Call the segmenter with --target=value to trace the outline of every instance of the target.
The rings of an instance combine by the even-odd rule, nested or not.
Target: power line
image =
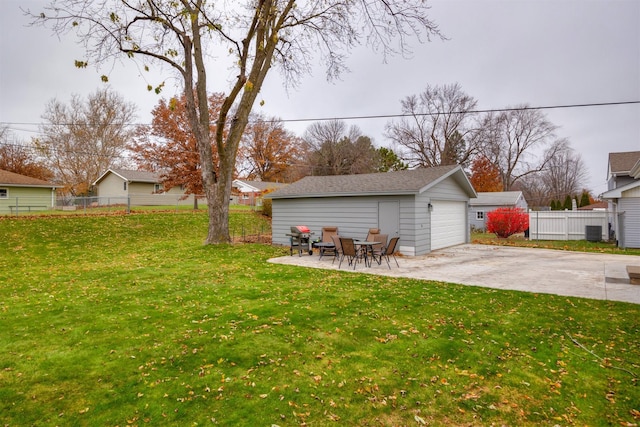
[[[279,121],[286,122],[324,121],[339,120],[356,120],[369,119],[392,118],[398,118],[418,116],[429,116],[451,114],[476,114],[517,111],[540,110],[579,108],[609,106],[640,104],[640,101],[621,101],[617,102],[592,103],[580,104],[571,104],[533,107],[516,107],[493,109],[483,109],[464,111],[456,111],[444,113],[435,112],[423,113],[411,113],[384,115],[347,116],[330,118],[312,118],[290,119],[284,119]]]
[[[477,114],[518,111],[539,110],[567,109],[574,108],[587,108],[609,106],[631,105],[640,104],[640,100],[634,101],[625,101],[577,104],[563,104],[543,106],[528,106],[487,109],[482,109],[463,111],[456,111],[444,113],[437,112],[417,113],[385,114],[353,116],[345,116],[306,118],[278,119],[266,120],[254,120],[254,122],[282,122],[286,123],[307,122],[323,121],[344,120],[387,119],[420,116],[429,116],[449,114]],[[0,122],[0,126],[47,126],[43,123],[27,122]],[[123,124],[114,124],[114,126],[150,126],[150,124],[140,123],[127,123]],[[55,124],[61,126],[65,126],[78,125],[74,123]],[[32,132],[30,130],[22,129],[12,129],[17,130]]]

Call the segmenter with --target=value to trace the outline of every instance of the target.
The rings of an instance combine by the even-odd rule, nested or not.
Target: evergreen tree
[[[590,196],[589,192],[585,190],[585,191],[582,192],[581,199],[579,206],[582,207],[587,206],[590,204],[591,204]]]
[[[567,195],[565,198],[564,205],[563,203],[562,209],[571,210],[572,208],[572,199],[570,195]]]

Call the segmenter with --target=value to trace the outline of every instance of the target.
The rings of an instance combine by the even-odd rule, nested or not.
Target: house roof
[[[42,187],[55,188],[60,187],[49,182],[35,178],[0,169],[0,185],[4,186],[25,187]]]
[[[520,191],[508,191],[504,192],[478,192],[476,199],[470,201],[470,205],[475,206],[509,206],[516,205],[519,199],[523,198],[523,193]]]
[[[255,192],[261,192],[270,189],[277,189],[285,186],[290,184],[265,181],[258,181],[237,179],[233,183],[240,183],[245,186],[251,188]]]
[[[638,162],[640,162],[640,151],[633,151],[629,152],[623,152],[609,153],[609,173],[615,175],[629,175],[631,171]]]
[[[368,195],[386,195],[417,194],[422,193],[446,178],[451,177],[459,184],[470,197],[476,197],[476,193],[461,167],[456,165],[452,165],[382,173],[327,176],[307,176],[296,182],[288,185],[266,196],[268,198],[276,199],[314,197],[357,196]]]
[[[602,202],[598,202],[584,206],[577,208],[579,210],[600,210],[604,209],[604,210],[608,209],[608,202],[604,201],[600,201]]]
[[[117,169],[112,169],[110,168],[99,177],[93,184],[96,185],[106,177],[109,173],[113,173],[125,181],[130,182],[159,183],[161,182],[160,173],[152,172],[135,170]]]
[[[615,199],[622,198],[622,193],[626,191],[640,187],[640,180],[637,180],[625,185],[606,192],[601,195],[600,198],[605,199]]]

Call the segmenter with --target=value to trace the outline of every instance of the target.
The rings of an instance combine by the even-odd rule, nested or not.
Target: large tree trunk
[[[219,179],[213,186],[207,188],[208,213],[209,217],[207,237],[204,244],[211,244],[226,243],[230,242],[229,223],[229,201],[231,193],[231,181],[226,178],[225,174],[221,172]]]

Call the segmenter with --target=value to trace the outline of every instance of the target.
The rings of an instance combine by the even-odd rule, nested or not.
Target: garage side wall
[[[352,196],[354,197],[335,197],[272,199],[272,244],[288,246],[290,242],[288,235],[291,226],[302,225],[309,227],[314,234],[313,239],[320,239],[322,227],[327,226],[338,226],[339,234],[346,237],[365,238],[370,228],[378,228],[378,206],[380,201],[399,201],[399,211],[400,241],[401,245],[412,244],[415,240],[411,221],[414,211],[413,196],[397,196],[365,197]]]

